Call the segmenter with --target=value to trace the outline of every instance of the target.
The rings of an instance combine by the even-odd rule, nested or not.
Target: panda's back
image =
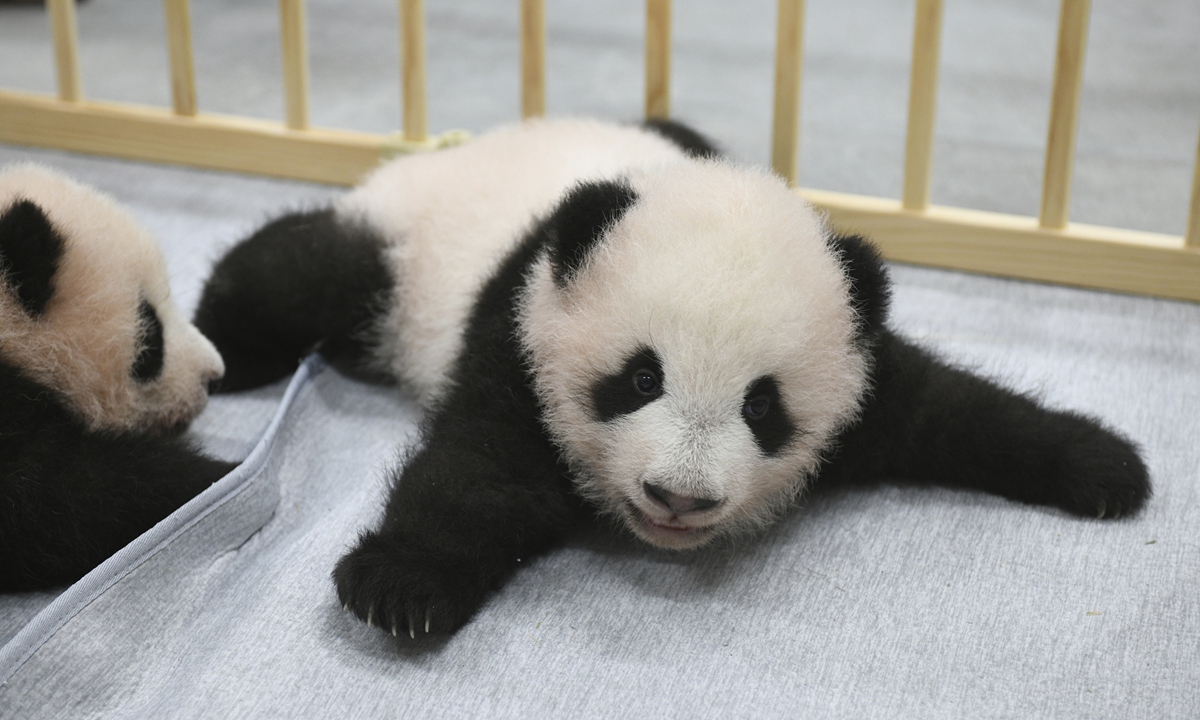
[[[337,203],[337,213],[348,219],[366,222],[385,239],[387,260],[395,278],[394,302],[380,322],[377,361],[418,393],[424,403],[438,399],[444,388],[447,371],[462,349],[462,333],[480,288],[506,255],[524,236],[535,218],[549,212],[565,191],[578,181],[616,176],[639,168],[684,161],[687,156],[673,143],[650,131],[580,120],[530,122],[494,132],[453,149],[402,158],[385,165]]]

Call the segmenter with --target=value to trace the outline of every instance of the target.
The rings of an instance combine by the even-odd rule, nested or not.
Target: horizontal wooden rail
[[[1186,248],[1182,237],[1072,223],[1062,230],[1040,227],[1036,218],[934,206],[920,212],[904,211],[900,201],[805,189],[800,194],[827,214],[835,228],[864,234],[878,244],[886,258],[896,261],[1012,277],[1187,300],[1200,301],[1200,248]]]
[[[69,102],[46,96],[0,91],[0,142],[46,147],[80,152],[347,185],[356,183],[383,158],[400,153],[428,150],[462,142],[466,137],[462,132],[450,132],[418,142],[410,142],[401,137],[332,129],[293,130],[279,122],[201,113],[193,117],[179,116],[167,109],[91,101]]]

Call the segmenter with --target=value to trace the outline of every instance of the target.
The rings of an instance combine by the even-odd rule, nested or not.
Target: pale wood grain
[[[1200,248],[1200,143],[1198,143],[1197,156],[1194,167],[1192,191],[1187,224],[1185,234],[1185,241],[1188,246],[1194,248]]]
[[[671,45],[671,0],[647,0],[646,7],[645,72],[645,117],[650,118],[666,119],[670,113]]]
[[[304,129],[309,126],[308,73],[308,55],[306,43],[306,17],[304,0],[280,0],[281,44],[287,126],[293,129]]]
[[[1090,0],[1062,0],[1044,175],[1040,222],[1044,228],[1065,228],[1068,223],[1073,167],[1090,7]]]
[[[521,0],[521,106],[522,118],[539,117],[545,115],[545,53],[546,49],[545,0]]]
[[[415,142],[423,141],[427,134],[425,45],[423,0],[400,0],[401,63],[403,106],[403,131],[406,139]]]
[[[171,75],[172,103],[175,114],[193,116],[197,111],[194,65],[189,0],[164,0],[165,19]]]
[[[1077,224],[1062,230],[1040,227],[1036,219],[978,211],[930,206],[921,212],[905,211],[899,201],[804,189],[800,194],[826,213],[835,228],[863,234],[872,239],[890,260],[1093,288],[1200,301],[1200,249],[1185,247],[1182,237]]]
[[[911,210],[921,210],[930,203],[930,184],[935,123],[939,58],[943,5],[942,0],[917,0],[914,32],[908,115],[904,180],[902,201],[905,208]]]
[[[772,167],[774,171],[788,180],[794,186],[798,178],[799,127],[803,52],[804,0],[779,0],[777,18],[772,145]]]
[[[78,36],[75,6],[75,0],[47,0],[47,6],[54,44],[59,98],[66,101],[80,101],[82,97],[79,63]]]

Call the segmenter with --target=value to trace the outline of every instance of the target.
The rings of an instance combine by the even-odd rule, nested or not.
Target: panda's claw
[[[373,627],[373,618],[374,606],[371,606],[367,614],[366,623],[368,627]]]
[[[391,629],[391,633],[393,637],[397,637],[398,635],[397,631],[397,627],[395,623],[393,623]]]
[[[1103,519],[1105,515],[1106,507],[1105,501],[1101,500],[1099,504],[1099,508],[1097,516],[1098,519]]]
[[[431,608],[427,608],[425,616],[425,623],[424,627],[426,635],[430,632],[431,614]]]

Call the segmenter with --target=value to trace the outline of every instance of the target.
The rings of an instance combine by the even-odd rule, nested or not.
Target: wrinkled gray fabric
[[[387,467],[413,434],[418,415],[396,390],[358,384],[328,369],[299,386],[274,435],[259,440],[285,396],[284,384],[214,400],[191,432],[212,454],[252,461],[68,591],[3,597],[0,601],[0,717],[642,717],[1191,717],[1200,698],[1200,306],[897,266],[894,325],[956,360],[1062,406],[1095,414],[1142,445],[1156,492],[1143,514],[1115,522],[1088,521],[975,493],[896,487],[819,491],[762,538],[683,556],[651,551],[603,527],[583,531],[568,547],[532,562],[454,638],[416,643],[366,627],[339,610],[328,574],[337,558],[379,514]],[[1200,5],[1188,0],[1149,3],[1096,0],[1089,43],[1073,219],[1177,234],[1183,227],[1200,107]],[[935,202],[1027,214],[1037,212],[1057,5],[1053,0],[947,3],[934,178]],[[801,171],[805,185],[894,197],[899,195],[912,2],[809,0]],[[0,146],[0,164],[22,159],[45,161],[113,194],[162,240],[179,305],[193,308],[210,265],[222,250],[279,209],[319,204],[336,190],[302,184]],[[746,161],[765,161],[769,139],[773,1],[676,3],[674,109]],[[308,0],[314,123],[384,132],[399,118],[393,0]],[[429,4],[430,127],[481,130],[517,116],[516,6],[464,0]],[[642,2],[549,2],[549,110],[631,119],[640,113]],[[281,117],[276,4],[214,0],[192,3],[201,108]],[[94,97],[164,105],[169,100],[160,2],[93,0],[80,8],[84,91]],[[0,5],[0,87],[50,91],[54,77],[42,10]]]

